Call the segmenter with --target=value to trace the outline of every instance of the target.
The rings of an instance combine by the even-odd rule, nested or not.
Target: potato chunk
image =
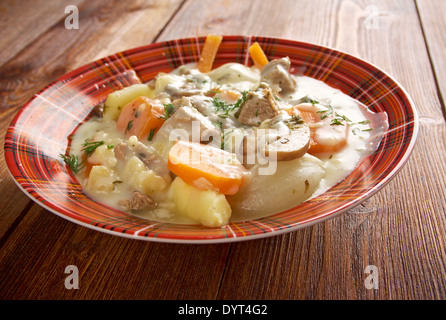
[[[320,182],[323,177],[325,172],[322,161],[306,153],[304,156],[290,161],[278,161],[276,171],[272,174],[257,174],[258,166],[254,166],[251,170],[253,173],[252,179],[248,185],[233,196],[229,196],[228,200],[234,210],[233,217],[237,220],[239,214],[245,218],[254,215],[267,215],[291,208],[305,201],[312,196],[313,192],[318,188]]]
[[[153,170],[148,169],[142,161],[136,156],[132,156],[127,162],[124,167],[121,174],[124,180],[136,190],[148,195],[150,195],[156,192],[164,190],[167,186],[166,180],[156,174]]]
[[[185,183],[181,178],[177,177],[171,185],[171,190],[172,198],[176,206],[178,213],[191,219],[208,227],[220,227],[227,224],[231,215],[232,210],[224,195],[211,190],[204,191],[196,188]]]
[[[109,192],[113,191],[115,186],[114,183],[119,180],[119,179],[115,171],[103,165],[94,165],[91,169],[87,182],[86,189],[95,192]]]
[[[109,120],[117,120],[118,117],[123,107],[135,99],[140,96],[146,96],[144,97],[154,98],[153,88],[152,90],[147,84],[135,84],[130,86],[114,92],[108,95],[104,105],[103,115],[104,119]]]
[[[89,162],[96,165],[104,165],[108,167],[113,167],[117,164],[117,160],[115,157],[113,149],[104,144],[96,148],[92,155],[88,158],[88,162]]]

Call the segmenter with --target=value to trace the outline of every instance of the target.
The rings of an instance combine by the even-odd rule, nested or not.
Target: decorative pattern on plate
[[[192,225],[181,225],[161,223],[139,218],[103,205],[88,198],[59,155],[69,148],[70,136],[82,122],[89,118],[93,107],[104,100],[109,93],[133,83],[131,73],[135,72],[141,82],[147,82],[160,72],[168,72],[182,64],[198,60],[205,37],[173,40],[149,45],[118,53],[83,66],[67,74],[40,91],[18,112],[7,131],[5,146],[5,159],[10,172],[19,187],[36,202],[57,215],[84,226],[116,235],[151,241],[205,243],[247,240],[280,234],[317,223],[352,208],[372,195],[387,183],[401,168],[408,158],[415,143],[418,130],[418,117],[416,109],[404,89],[391,77],[368,62],[336,50],[312,44],[283,39],[249,36],[224,36],[213,67],[229,62],[237,62],[252,65],[247,48],[255,41],[259,42],[270,60],[289,55],[292,65],[292,72],[321,80],[360,101],[376,112],[386,112],[389,120],[389,126],[379,147],[374,154],[365,159],[346,179],[323,194],[292,209],[256,220],[232,223],[222,228],[208,228]]]

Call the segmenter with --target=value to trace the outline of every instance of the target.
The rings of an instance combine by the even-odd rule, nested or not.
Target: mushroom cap
[[[289,134],[281,134],[277,135],[277,139],[268,143],[264,145],[264,152],[266,156],[270,158],[275,155],[278,161],[285,161],[292,160],[298,158],[302,156],[306,153],[310,146],[310,131],[309,127],[306,123],[302,123],[297,129],[290,130]]]
[[[304,155],[310,147],[310,130],[308,125],[303,121],[289,130],[261,129],[253,130],[250,134],[246,135],[243,140],[243,155],[244,163],[252,164],[254,158],[253,152],[256,152],[256,158],[261,156],[270,160],[285,161],[296,159]]]

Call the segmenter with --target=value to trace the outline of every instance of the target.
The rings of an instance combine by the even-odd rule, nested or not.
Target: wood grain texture
[[[68,2],[63,0],[45,1],[47,0],[24,0],[20,1],[6,0],[1,2],[0,7],[0,49],[0,66],[16,55],[28,45],[56,23],[67,16],[64,9],[69,5],[79,6],[83,0],[76,0]]]
[[[79,5],[79,30],[65,28],[64,19],[52,20],[53,16],[47,17],[53,24],[51,28],[47,30],[34,39],[21,51],[0,68],[0,125],[5,131],[18,109],[42,88],[67,72],[94,60],[127,48],[139,46],[152,42],[181,2],[176,0],[168,1],[153,0],[143,1],[109,1],[105,3],[98,1],[87,1]],[[0,193],[3,199],[15,199],[0,206],[0,215],[4,222],[0,226],[0,239],[30,202],[25,195],[19,193],[5,166],[1,165],[0,170]],[[4,160],[4,133],[0,138],[0,159]]]
[[[250,243],[234,244],[219,296],[223,299],[242,298],[324,298],[370,299],[377,298],[404,299],[446,297],[444,239],[439,241],[437,235],[445,232],[445,203],[440,186],[445,185],[445,143],[439,136],[444,136],[445,126],[442,120],[432,72],[415,5],[412,1],[286,1],[263,2],[244,0],[238,1],[211,1],[203,5],[203,1],[188,1],[161,34],[160,39],[168,39],[213,33],[276,36],[312,42],[333,47],[361,57],[375,64],[396,78],[408,90],[421,114],[421,130],[418,144],[408,164],[390,184],[359,208],[325,223],[273,239],[266,239]],[[380,273],[380,290],[366,290],[364,285],[366,265],[376,265]],[[247,251],[251,257],[258,257],[253,264],[245,264]],[[432,147],[439,152],[428,152]],[[238,281],[234,281],[237,275],[242,275]],[[420,263],[420,256],[423,260],[429,263]],[[276,257],[277,252],[283,253],[280,257]],[[239,266],[246,268],[240,273]]]
[[[221,276],[225,266],[229,244],[216,245],[211,248],[198,245],[176,245],[153,243],[120,238],[75,225],[34,205],[17,227],[14,233],[2,247],[0,254],[0,298],[5,299],[139,299],[183,299],[193,297],[197,299],[212,299],[216,296]],[[79,290],[66,290],[65,285],[65,268],[71,264],[79,269]]]
[[[342,215],[314,226],[272,238],[230,244],[210,245],[187,245],[151,243],[115,237],[78,226],[54,215],[32,203],[17,189],[4,168],[0,168],[1,220],[0,233],[2,237],[0,256],[0,298],[7,299],[343,299],[446,299],[446,224],[444,188],[446,184],[446,147],[445,142],[446,128],[441,109],[442,89],[440,85],[444,70],[441,54],[444,50],[435,46],[436,39],[441,36],[441,10],[435,10],[437,1],[385,0],[342,0],[327,1],[187,0],[168,2],[155,1],[109,2],[104,7],[91,0],[80,4],[82,32],[67,32],[60,21],[33,38],[18,45],[21,49],[0,68],[1,112],[0,128],[5,129],[15,111],[39,89],[67,71],[99,57],[152,41],[204,35],[211,33],[273,36],[311,42],[336,48],[366,59],[389,73],[407,89],[420,113],[420,130],[418,142],[408,163],[396,177],[378,193],[359,206]],[[80,273],[80,289],[67,291],[64,286],[66,265],[77,265]],[[379,280],[379,289],[366,289],[364,282],[368,275],[364,269],[369,265],[377,266]]]
[[[429,1],[417,1],[416,3],[418,8],[423,30],[430,55],[432,65],[434,69],[439,98],[442,105],[445,119],[446,119],[446,75],[445,77],[446,63],[445,55],[446,49],[446,40],[444,35],[444,31],[446,28],[446,19],[444,15],[438,14],[438,12],[445,12],[446,8],[446,2],[439,0],[431,0]]]

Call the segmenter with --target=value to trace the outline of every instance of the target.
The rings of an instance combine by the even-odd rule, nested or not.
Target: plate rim
[[[370,66],[384,75],[397,85],[404,95],[410,106],[413,116],[412,124],[413,124],[412,134],[405,152],[396,164],[392,166],[392,170],[383,177],[369,190],[360,197],[350,201],[338,210],[304,223],[301,223],[274,230],[256,234],[249,234],[242,236],[210,238],[171,238],[147,236],[142,236],[135,234],[114,231],[96,226],[73,218],[47,205],[35,197],[23,187],[13,174],[10,167],[13,163],[17,165],[14,161],[9,161],[6,152],[4,152],[5,163],[8,172],[12,179],[22,192],[26,194],[33,201],[48,211],[60,217],[83,227],[111,235],[137,240],[166,243],[189,244],[205,244],[226,243],[246,241],[260,239],[288,233],[317,224],[336,217],[345,212],[353,209],[374,195],[388,184],[401,170],[406,164],[412,154],[419,135],[419,112],[412,98],[404,86],[391,75],[376,65],[358,56],[351,54],[347,51],[315,43],[280,37],[273,37],[257,35],[222,35],[223,39],[234,37],[250,38],[250,42],[254,39],[287,41],[295,45],[310,45],[318,49],[327,49],[332,52],[340,53],[355,59],[366,65]],[[91,68],[91,64],[98,63],[102,60],[123,53],[139,50],[147,50],[152,46],[164,44],[173,41],[182,41],[195,39],[197,41],[203,41],[205,36],[198,37],[187,37],[165,40],[131,48],[117,52],[84,64],[64,74],[46,85],[37,92],[33,94],[31,98],[17,110],[6,130],[6,134],[10,131],[19,118],[22,113],[37,97],[41,93],[45,91],[50,87],[69,78],[74,74],[83,72]],[[153,221],[155,224],[160,222]],[[5,138],[4,149],[6,144]]]

